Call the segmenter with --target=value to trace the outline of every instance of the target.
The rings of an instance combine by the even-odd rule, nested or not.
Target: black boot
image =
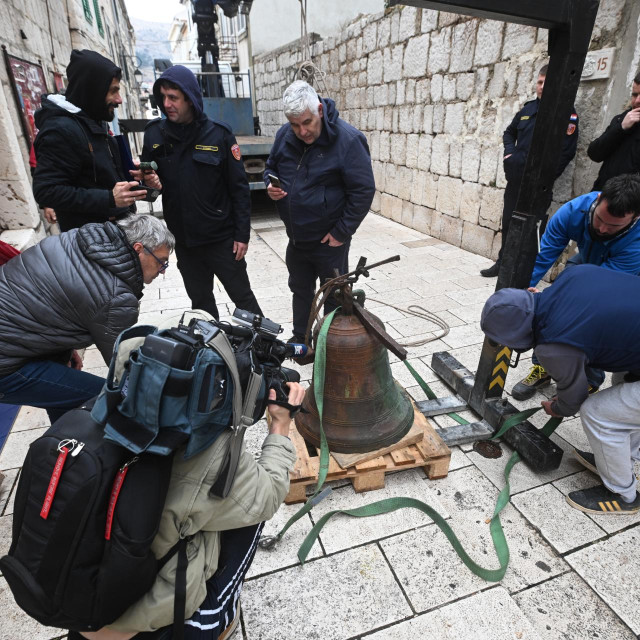
[[[497,277],[500,267],[500,261],[498,261],[491,266],[487,268],[480,271],[480,275],[484,277]]]

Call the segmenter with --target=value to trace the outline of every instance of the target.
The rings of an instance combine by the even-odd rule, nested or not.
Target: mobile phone
[[[157,199],[161,192],[151,187],[148,187],[144,185],[138,184],[138,185],[131,187],[129,191],[142,191],[142,190],[146,191],[146,197],[143,199],[148,202],[153,202]]]
[[[270,174],[268,174],[268,176],[270,180],[271,185],[275,187],[275,188],[282,189],[282,186],[280,181],[278,177],[274,175]]]

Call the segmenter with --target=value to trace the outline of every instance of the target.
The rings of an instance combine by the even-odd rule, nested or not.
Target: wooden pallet
[[[385,484],[385,474],[405,469],[423,467],[429,479],[443,478],[448,474],[451,452],[425,417],[414,408],[414,423],[412,430],[418,427],[423,431],[422,440],[404,447],[399,443],[400,448],[388,452],[373,459],[358,463],[345,469],[339,465],[335,458],[331,454],[327,481],[350,479],[356,492],[363,492],[383,488]],[[290,490],[284,501],[288,504],[297,503],[306,501],[306,486],[317,483],[319,464],[319,450],[312,453],[292,421],[290,435],[296,449],[297,457],[296,465],[290,476]]]

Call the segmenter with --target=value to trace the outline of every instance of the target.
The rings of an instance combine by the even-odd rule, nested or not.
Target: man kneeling
[[[532,349],[557,385],[557,396],[542,402],[545,413],[557,417],[569,417],[579,410],[593,453],[575,450],[576,457],[581,464],[600,475],[603,484],[589,489],[571,492],[566,499],[574,508],[593,513],[635,513],[640,511],[640,495],[637,491],[632,460],[639,458],[640,428],[638,413],[640,406],[640,390],[637,383],[618,385],[589,398],[589,373],[592,368],[613,372],[640,373],[640,317],[637,312],[637,301],[640,294],[640,277],[590,265],[579,265],[563,272],[550,287],[539,293],[511,288],[501,289],[489,297],[482,311],[481,328],[490,340],[522,352]]]
[[[258,460],[243,447],[233,483],[227,496],[223,498],[211,496],[209,490],[224,471],[232,430],[227,428],[209,447],[185,460],[183,449],[178,449],[173,459],[171,478],[158,533],[151,547],[156,558],[162,558],[182,538],[192,537],[187,547],[187,562],[184,640],[227,640],[237,628],[240,612],[239,597],[245,576],[252,562],[264,522],[272,517],[283,502],[289,487],[289,472],[293,467],[296,457],[294,446],[288,436],[291,419],[289,409],[270,403],[267,410],[270,417],[269,432],[262,445],[262,451]],[[169,640],[173,637],[174,601],[178,558],[176,554],[161,568],[151,589],[116,621],[96,632],[69,632],[68,640],[126,640],[133,638],[140,640]],[[301,405],[305,391],[298,383],[288,382],[288,403],[295,407]],[[126,340],[118,350],[116,372],[128,359],[134,340]],[[164,329],[175,325],[174,318],[162,323]],[[276,400],[276,392],[271,388],[268,399]]]

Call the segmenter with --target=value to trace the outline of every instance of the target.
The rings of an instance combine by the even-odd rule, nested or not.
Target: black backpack
[[[92,419],[88,408],[70,410],[30,446],[18,483],[13,519],[12,543],[8,554],[0,559],[0,568],[19,606],[41,624],[79,631],[96,630],[114,621],[151,588],[161,566],[179,550],[179,574],[176,586],[176,603],[178,636],[183,628],[184,594],[179,594],[179,586],[186,582],[186,539],[181,541],[160,561],[151,553],[151,544],[157,533],[171,475],[172,456],[135,455],[118,445],[105,440],[103,429]]]

